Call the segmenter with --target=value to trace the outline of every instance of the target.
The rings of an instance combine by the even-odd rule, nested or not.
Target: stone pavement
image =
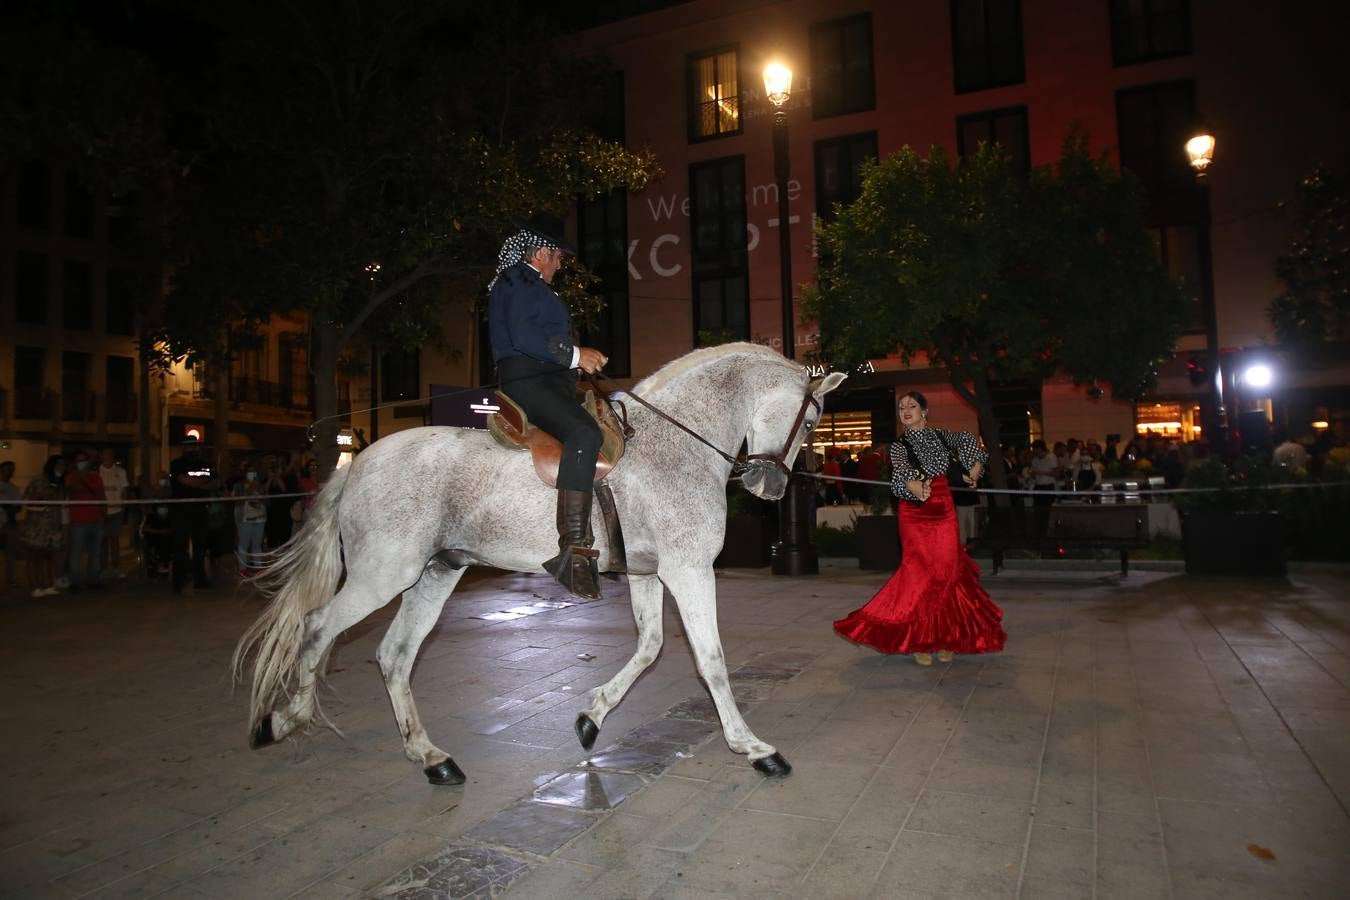
[[[790,778],[767,781],[724,747],[671,603],[667,603],[666,650],[605,723],[594,752],[582,751],[571,730],[585,693],[621,667],[636,642],[623,584],[606,582],[609,600],[572,606],[545,578],[486,573],[467,576],[422,651],[412,685],[430,734],[470,776],[463,788],[433,788],[404,756],[373,654],[392,612],[383,610],[345,635],[333,657],[326,707],[346,738],[322,730],[300,742],[249,752],[244,696],[231,693],[227,667],[234,642],[258,609],[258,599],[233,586],[175,600],[155,583],[41,600],[7,597],[0,646],[5,762],[0,799],[0,897],[478,897],[541,898],[823,897],[1222,898],[1345,897],[1350,875],[1350,574],[1335,569],[1295,573],[1288,582],[1200,580],[1165,572],[1132,572],[1129,578],[1046,567],[985,577],[1011,636],[1005,653],[924,668],[841,642],[828,623],[866,600],[885,577],[831,565],[817,578],[787,579],[746,571],[719,574],[720,622],[732,679],[752,727],[794,764]]]

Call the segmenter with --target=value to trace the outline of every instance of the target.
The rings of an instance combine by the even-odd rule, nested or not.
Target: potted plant
[[[727,500],[727,524],[723,548],[713,563],[715,568],[740,567],[766,567],[770,560],[770,547],[777,538],[777,531],[774,504],[755,497],[737,485],[729,485]]]
[[[1187,575],[1208,575],[1284,576],[1287,571],[1284,521],[1278,510],[1281,492],[1259,489],[1284,480],[1282,473],[1270,464],[1253,457],[1242,457],[1230,468],[1217,459],[1209,459],[1191,466],[1182,482],[1182,488],[1203,489],[1202,493],[1178,494],[1175,504],[1181,517],[1183,553]]]
[[[860,569],[893,570],[899,566],[902,554],[899,538],[895,501],[889,487],[890,467],[888,462],[883,465],[881,477],[888,484],[870,486],[866,498],[865,506],[866,514],[855,518],[854,531]]]

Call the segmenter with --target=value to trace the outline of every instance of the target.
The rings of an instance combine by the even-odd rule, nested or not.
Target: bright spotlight
[[[1269,366],[1262,364],[1255,364],[1246,369],[1243,376],[1245,383],[1252,387],[1261,388],[1268,387],[1271,383],[1273,379],[1273,373]]]

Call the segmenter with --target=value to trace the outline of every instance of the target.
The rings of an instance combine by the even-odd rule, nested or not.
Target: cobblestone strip
[[[604,821],[610,813],[685,755],[712,739],[720,727],[713,703],[706,693],[686,698],[655,718],[593,753],[575,767],[543,782],[532,794],[483,821],[435,855],[400,872],[367,894],[372,897],[417,900],[428,898],[483,898],[500,896],[510,884],[528,873],[533,865]],[[729,674],[734,694],[743,711],[768,698],[774,690],[798,676],[816,655],[774,650],[758,655]]]

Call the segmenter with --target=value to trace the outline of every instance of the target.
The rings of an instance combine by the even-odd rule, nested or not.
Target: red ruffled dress
[[[939,476],[931,481],[931,494],[927,502],[901,501],[899,513],[899,531],[903,556],[899,569],[867,604],[834,623],[835,631],[852,642],[870,645],[881,652],[893,654],[929,653],[945,650],[963,654],[999,652],[1007,639],[1001,624],[1002,612],[979,584],[980,569],[960,544],[957,520],[947,478]]]

